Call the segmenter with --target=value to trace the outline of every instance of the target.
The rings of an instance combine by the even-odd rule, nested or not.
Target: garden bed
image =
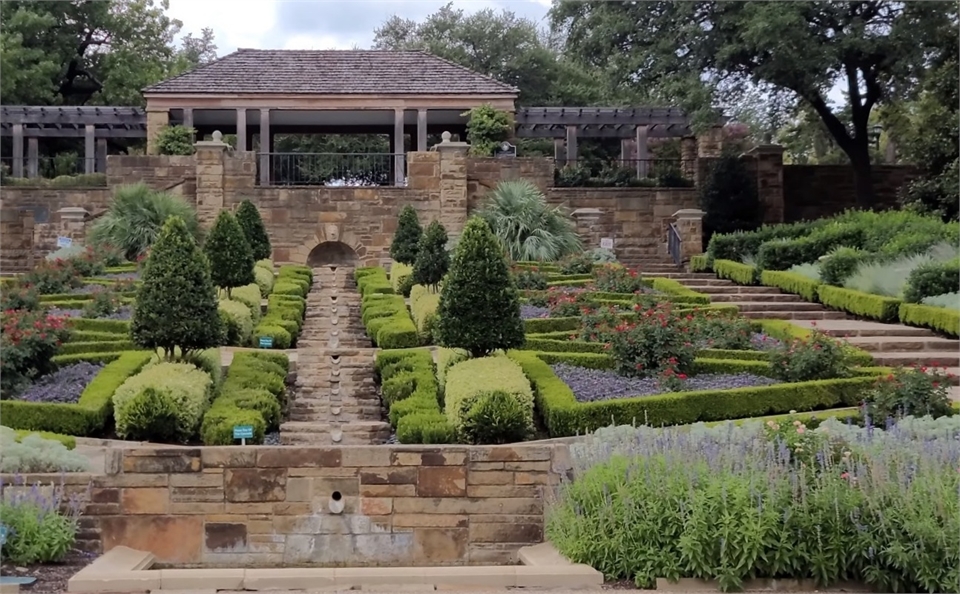
[[[48,374],[40,377],[24,390],[16,394],[11,400],[31,402],[40,402],[74,404],[79,401],[80,396],[88,385],[104,367],[104,363],[96,362],[81,361],[76,363],[63,366]]]
[[[121,320],[126,321],[132,319],[132,306],[122,306],[117,312],[109,314],[98,316],[94,318],[86,318],[83,309],[53,307],[48,310],[49,314],[57,317],[94,319],[99,320]]]
[[[5,561],[0,566],[0,573],[5,576],[22,578],[32,577],[37,580],[30,586],[22,587],[21,591],[27,592],[31,594],[61,594],[68,591],[68,582],[75,574],[89,565],[97,559],[97,554],[74,550],[59,562],[31,564],[21,566]]]

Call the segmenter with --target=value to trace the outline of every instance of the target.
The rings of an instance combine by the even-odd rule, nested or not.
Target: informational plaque
[[[612,238],[601,238],[600,243],[600,247],[603,249],[612,250],[614,246],[614,242]]]

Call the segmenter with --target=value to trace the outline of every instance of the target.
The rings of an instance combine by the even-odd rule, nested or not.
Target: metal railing
[[[608,187],[653,186],[668,187],[688,187],[693,185],[693,163],[678,159],[623,159],[605,160],[584,158],[575,160],[557,160],[556,181],[558,185],[573,187],[581,186]]]
[[[81,175],[91,173],[104,173],[100,169],[105,169],[103,164],[98,165],[96,158],[90,158],[80,157],[72,153],[53,156],[41,156],[34,160],[26,157],[17,165],[12,155],[4,155],[0,160],[0,171],[4,177],[53,179],[59,177]]]
[[[257,162],[257,183],[261,185],[282,186],[317,186],[350,187],[385,186],[402,185],[405,179],[406,157],[401,154],[357,153],[260,153]]]
[[[674,262],[679,267],[682,263],[682,241],[678,229],[674,223],[670,223],[667,232],[667,243],[668,251]]]

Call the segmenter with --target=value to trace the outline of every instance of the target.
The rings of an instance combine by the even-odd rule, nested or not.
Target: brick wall
[[[854,185],[854,175],[851,167],[844,165],[785,165],[783,169],[784,189],[784,218],[786,222],[815,219],[836,215],[847,209],[856,207],[856,197]],[[916,170],[910,166],[876,165],[873,169],[873,185],[876,198],[876,209],[896,207],[898,189],[916,176]]]
[[[532,182],[544,191],[553,185],[554,175],[554,160],[549,158],[513,158],[515,159],[471,157],[467,161],[467,178],[468,210],[473,211],[479,207],[485,194],[502,180],[519,179],[526,179]]]
[[[542,541],[544,495],[570,468],[564,445],[527,444],[496,447],[436,446],[258,447],[223,447],[108,450],[108,476],[67,475],[68,493],[90,493],[80,540],[87,550],[107,550],[120,545],[153,552],[163,564],[190,566],[297,566],[450,565],[515,563],[518,548]],[[26,476],[26,484],[60,482],[60,475]],[[343,511],[334,514],[329,505],[338,495]],[[3,478],[7,496],[12,488],[10,476]]]
[[[137,156],[113,155],[107,157],[107,186],[113,188],[118,186],[142,182],[157,190],[164,190],[183,197],[192,203],[195,199],[196,187],[196,162],[194,156],[171,156],[141,155]]]

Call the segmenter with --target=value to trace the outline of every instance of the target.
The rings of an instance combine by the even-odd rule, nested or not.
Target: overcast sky
[[[366,48],[372,44],[374,30],[393,14],[419,21],[446,4],[446,0],[169,0],[170,8],[168,14],[184,22],[184,31],[196,34],[206,26],[214,30],[219,55],[224,55],[238,48],[281,49],[349,49],[355,46]],[[470,13],[484,8],[509,9],[518,15],[540,21],[544,18],[551,0],[455,0],[454,6]]]

